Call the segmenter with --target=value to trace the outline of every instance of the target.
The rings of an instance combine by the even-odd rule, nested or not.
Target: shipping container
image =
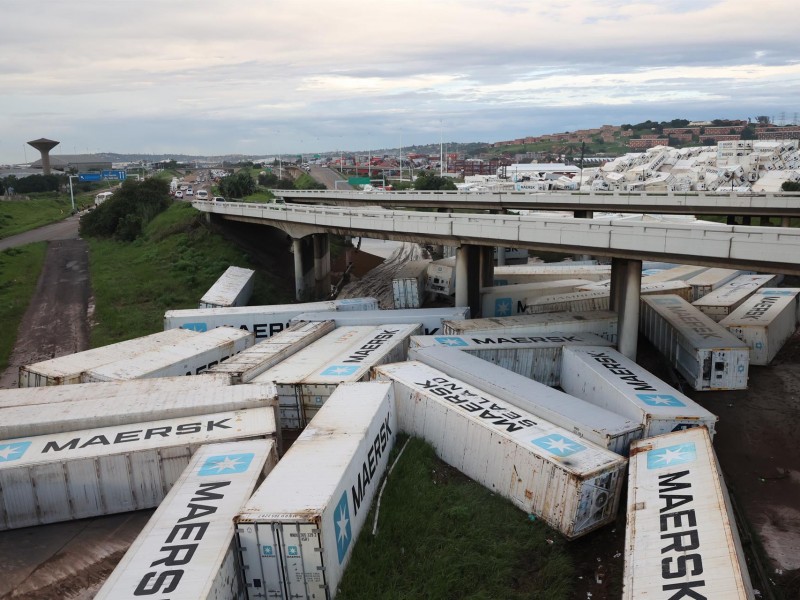
[[[731,313],[743,303],[760,288],[778,285],[782,280],[782,276],[773,274],[758,274],[754,275],[742,275],[721,286],[692,303],[697,308],[712,319],[718,322]]]
[[[692,297],[686,299],[692,301],[697,300],[714,290],[741,275],[752,274],[752,272],[740,270],[720,268],[710,268],[705,271],[686,280],[686,283],[692,287]]]
[[[692,298],[692,288],[686,282],[679,280],[671,280],[673,281],[644,283],[640,287],[640,294],[674,294],[680,296],[689,302]],[[604,290],[610,293],[610,280],[602,282],[592,283],[578,287],[575,291],[591,291]]]
[[[692,388],[698,391],[733,389],[745,389],[747,384],[749,361],[749,349],[747,345],[686,301],[674,295],[642,296],[640,307],[640,332],[666,357]]]
[[[709,436],[702,427],[641,440],[632,444],[627,500],[627,521],[624,558],[623,599],[628,600],[643,598],[709,598],[731,600],[751,600],[755,598],[729,495]]]
[[[449,257],[433,261],[429,264],[426,275],[426,282],[425,289],[429,292],[446,296],[452,296],[455,292],[455,281],[456,257]]]
[[[230,327],[221,327],[198,334],[189,339],[166,346],[159,349],[144,353],[132,358],[114,362],[85,371],[80,377],[83,383],[163,377],[196,375],[253,345],[254,337],[252,333]]]
[[[20,367],[19,378],[19,388],[81,383],[80,382],[82,372],[119,360],[125,360],[179,341],[187,340],[197,335],[195,331],[183,330],[170,330],[63,356]]]
[[[610,278],[611,274],[611,265],[572,265],[568,263],[553,263],[551,264],[535,264],[504,266],[495,266],[494,271],[494,286],[574,279],[581,279],[593,281],[598,281]]]
[[[268,407],[275,413],[277,396],[275,386],[270,384],[243,386],[231,386],[209,385],[194,389],[159,391],[144,395],[131,395],[129,390],[120,395],[109,395],[103,397],[54,403],[45,410],[39,404],[12,406],[0,409],[0,439],[46,435],[67,432],[82,429],[107,427],[235,410]]]
[[[644,427],[644,437],[652,436],[692,427],[705,426],[713,437],[718,417],[713,414],[662,380],[612,348],[604,347],[575,346],[564,348],[562,360],[562,389],[567,393],[632,420]]]
[[[188,464],[193,452],[203,444],[256,438],[275,439],[277,432],[272,407],[202,414],[171,419],[141,422],[94,429],[74,430],[64,433],[4,439],[0,444],[0,499],[0,526],[2,530],[151,508],[158,505]]]
[[[391,384],[366,382],[341,385],[257,490],[235,520],[244,576],[250,600],[282,598],[323,600],[334,597],[387,465],[397,432],[395,404]]]
[[[431,261],[427,260],[421,260],[417,261],[412,261],[403,265],[392,278],[393,301],[395,309],[406,309],[421,308],[424,303],[426,295],[426,291],[425,287],[428,267]]]
[[[452,347],[438,346],[409,348],[409,359],[418,361],[443,372],[452,377],[492,395],[509,404],[524,410],[595,444],[618,454],[627,455],[630,442],[643,436],[643,427],[640,423],[513,372]]]
[[[255,377],[324,336],[332,332],[335,328],[334,321],[321,321],[319,322],[303,322],[293,323],[286,329],[277,334],[246,349],[227,360],[211,367],[202,374],[224,376],[232,385],[251,382]]]
[[[608,311],[594,311],[590,312],[560,313],[550,313],[535,315],[521,315],[506,317],[471,319],[460,321],[443,321],[443,335],[456,335],[473,336],[481,334],[501,336],[530,336],[547,335],[551,333],[593,333],[611,341],[616,342],[618,317],[616,313]]]
[[[558,312],[580,312],[602,310],[609,310],[610,298],[610,287],[543,296],[536,298],[527,298],[526,314],[536,314]],[[691,287],[680,281],[670,281],[658,283],[641,284],[640,295],[666,294],[675,294],[687,300],[691,297]]]
[[[533,283],[486,287],[481,289],[481,300],[482,316],[487,317],[499,317],[525,313],[528,299],[549,295],[574,291],[580,286],[593,283],[585,279],[562,279],[562,280]]]
[[[641,280],[643,284],[646,283],[657,283],[669,281],[685,281],[706,271],[708,267],[696,265],[680,265],[678,266],[662,270],[653,275],[643,276]]]
[[[406,360],[410,336],[422,332],[418,324],[387,324],[379,326],[361,326],[341,327],[253,379],[253,383],[274,383],[277,390],[281,429],[290,430],[303,429],[341,383],[368,380],[371,367],[388,362]]]
[[[207,444],[197,450],[186,468],[95,596],[95,600],[116,600],[146,596],[167,596],[172,600],[246,600],[246,591],[239,567],[233,520],[261,481],[274,467],[278,459],[275,443],[270,440],[249,440],[237,442]]]
[[[504,247],[503,249],[504,259],[507,264],[526,264],[529,259],[529,249]],[[493,256],[496,265],[498,260],[498,252],[499,248],[495,247],[493,250]]]
[[[721,320],[719,324],[724,327],[739,339],[746,343],[750,349],[750,365],[768,365],[784,344],[793,334],[796,328],[798,304],[798,292],[790,289],[774,288],[761,288],[730,314]]]
[[[230,266],[201,298],[198,308],[219,308],[239,306],[245,306],[249,301],[253,291],[255,271],[234,266]]]
[[[438,346],[451,347],[548,386],[560,386],[562,346],[567,345],[601,345],[613,346],[612,342],[594,334],[586,333],[563,334],[549,333],[545,335],[507,337],[483,335],[470,337],[466,336],[411,336],[410,348]]]
[[[370,310],[346,313],[329,311],[321,312],[304,313],[292,318],[291,322],[334,320],[336,327],[351,326],[377,326],[385,323],[408,324],[417,323],[421,324],[426,335],[432,335],[441,332],[443,321],[447,320],[456,321],[468,319],[470,315],[470,307],[440,307],[434,308],[391,310]]]
[[[373,298],[355,298],[340,300],[280,305],[252,306],[210,309],[190,309],[166,311],[164,319],[164,330],[182,328],[202,332],[226,325],[254,333],[255,339],[265,339],[287,328],[291,318],[299,314],[309,312],[334,311],[376,310],[379,302]]]

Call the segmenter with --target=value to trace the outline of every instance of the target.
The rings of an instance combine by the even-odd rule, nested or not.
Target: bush
[[[92,237],[111,237],[124,241],[131,241],[140,236],[145,226],[156,216],[168,208],[171,202],[169,194],[169,184],[163,180],[151,178],[140,182],[126,180],[118,191],[108,200],[81,219],[80,228],[81,235]]]

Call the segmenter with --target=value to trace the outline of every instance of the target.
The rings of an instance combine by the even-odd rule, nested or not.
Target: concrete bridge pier
[[[610,308],[618,313],[618,350],[628,358],[635,360],[637,354],[642,260],[613,258],[612,262]]]
[[[316,298],[321,299],[327,298],[331,290],[331,274],[330,245],[329,234],[325,233],[313,234],[314,274],[315,294]]]
[[[494,247],[490,246],[479,246],[480,278],[478,289],[479,298],[480,300],[480,290],[484,287],[489,287],[493,285],[494,277]]]
[[[497,246],[497,266],[506,266],[506,256],[505,247],[501,246]]]
[[[478,246],[465,244],[457,247],[456,257],[455,306],[470,306],[470,312],[473,317],[480,315],[480,291],[482,275],[482,248]],[[492,248],[488,246],[487,250],[489,258],[488,262],[492,262]],[[488,261],[484,258],[483,263]]]
[[[303,270],[303,265],[302,238],[292,238],[292,250],[294,258],[294,274],[296,293],[296,300],[301,301],[305,300],[306,295],[305,284],[305,280]]]

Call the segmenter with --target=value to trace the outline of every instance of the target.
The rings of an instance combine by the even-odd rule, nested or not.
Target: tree
[[[222,195],[228,198],[243,198],[256,192],[256,184],[248,171],[242,170],[235,174],[226,177],[221,180],[219,186]]]
[[[781,187],[782,191],[792,192],[796,192],[800,191],[800,182],[792,181],[784,181]]]
[[[142,181],[126,180],[111,198],[81,219],[80,226],[80,235],[102,237],[112,237],[125,241],[131,241],[139,237],[148,223],[170,205],[169,184],[163,179],[150,178]]]
[[[424,171],[416,177],[414,184],[414,190],[455,190],[457,189],[452,180],[436,175],[431,171]]]

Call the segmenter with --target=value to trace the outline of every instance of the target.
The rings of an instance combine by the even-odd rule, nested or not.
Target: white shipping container
[[[194,451],[205,443],[261,438],[275,439],[276,429],[272,407],[247,410],[222,412],[93,429],[76,430],[65,433],[6,439],[0,445],[0,516],[0,526],[2,530],[151,508],[159,504],[187,465]]]
[[[335,329],[334,321],[322,321],[318,322],[303,322],[293,323],[286,329],[277,334],[246,349],[227,360],[212,366],[202,374],[223,376],[232,384],[248,383],[257,376],[273,366],[279,363]]]
[[[566,392],[593,404],[631,419],[644,427],[644,437],[656,435],[698,426],[706,426],[713,437],[718,418],[710,412],[671,386],[612,348],[583,346],[565,348],[562,360],[562,388]]]
[[[20,388],[80,383],[81,372],[120,360],[130,359],[140,354],[157,349],[176,342],[192,338],[197,333],[189,330],[169,330],[105,346],[63,356],[20,367],[18,384]]]
[[[625,417],[545,385],[454,348],[441,346],[409,348],[409,359],[421,362],[507,402],[591,442],[618,454],[627,455],[630,442],[643,436],[643,426]]]
[[[200,301],[199,308],[220,308],[246,305],[249,301],[253,291],[255,271],[234,266],[230,266],[203,296]]]
[[[412,336],[409,348],[438,346],[451,347],[548,386],[554,387],[560,385],[562,346],[569,345],[613,346],[612,342],[597,335],[588,333],[564,334],[553,333],[546,335],[503,337],[483,335],[470,337],[464,336]]]
[[[753,273],[748,271],[720,268],[710,268],[705,271],[686,280],[686,283],[692,287],[692,298],[685,298],[690,301],[697,300],[726,283],[739,276]]]
[[[236,307],[212,309],[190,309],[166,311],[164,319],[164,329],[183,328],[201,332],[224,326],[234,327],[252,332],[257,340],[267,338],[281,331],[288,326],[292,317],[305,312],[372,310],[379,308],[375,298],[355,298],[350,299],[305,303],[278,305]]]
[[[574,539],[614,520],[624,477],[626,462],[624,458],[574,435],[474,387],[420,362],[412,361],[375,367],[375,377],[393,380],[399,430],[424,439],[432,445],[440,458],[480,484],[506,498],[523,511],[536,515],[569,539]]]
[[[341,383],[368,380],[371,367],[379,364],[406,360],[410,336],[420,333],[420,325],[387,324],[376,327],[368,326],[341,327],[253,379],[253,383],[274,383],[277,390],[281,429],[297,430],[305,427]]]
[[[236,518],[236,528],[249,598],[334,599],[358,535],[366,520],[374,496],[385,471],[397,432],[395,404],[391,384],[368,382],[342,385],[295,442]]]
[[[486,287],[481,289],[481,300],[482,316],[487,317],[499,317],[525,313],[527,306],[528,299],[533,299],[543,296],[574,291],[582,285],[591,284],[588,279],[563,279],[554,281]]]
[[[761,288],[730,314],[720,321],[720,325],[724,327],[739,339],[746,343],[750,349],[750,364],[759,365],[768,365],[784,344],[793,334],[796,328],[798,304],[798,292],[790,289],[772,288]]]
[[[274,441],[250,440],[238,442],[208,444],[200,448],[138,536],[95,596],[95,600],[116,600],[156,595],[168,595],[171,600],[194,600],[245,599],[246,594],[237,559],[233,519],[250,497],[262,478],[270,472],[279,459]]]
[[[0,439],[46,435],[90,428],[106,427],[220,412],[265,407],[270,407],[275,414],[277,394],[274,385],[263,384],[246,386],[205,386],[195,389],[159,391],[144,395],[105,396],[91,399],[59,402],[48,406],[46,411],[38,404],[7,407],[0,409]]]
[[[611,275],[611,265],[572,265],[561,263],[554,264],[537,264],[502,266],[495,266],[494,271],[494,286],[562,280],[567,279],[581,279],[593,281],[608,279]]]
[[[623,599],[628,600],[643,598],[716,598],[728,600],[751,600],[755,598],[727,489],[708,435],[701,427],[637,441],[632,445],[628,488]]]
[[[605,287],[567,293],[557,294],[527,299],[526,314],[536,314],[556,312],[575,312],[605,310],[609,310],[610,300],[610,287]],[[685,299],[690,299],[691,293],[691,287],[680,281],[670,281],[661,283],[641,284],[640,295],[667,294],[675,294]]]
[[[434,261],[429,264],[426,275],[426,283],[425,287],[426,291],[447,296],[452,296],[455,292],[455,279],[456,257],[449,257]]]
[[[159,377],[196,375],[253,345],[254,337],[252,333],[229,327],[221,327],[199,334],[189,339],[142,354],[132,358],[107,364],[84,372],[80,379],[85,383]]]
[[[470,307],[440,307],[436,308],[389,310],[369,310],[347,313],[326,311],[322,312],[304,313],[292,318],[291,322],[333,320],[337,327],[350,326],[375,326],[387,323],[405,324],[418,323],[422,325],[426,335],[433,335],[441,331],[443,321],[448,320],[454,321],[468,319],[470,314]]]
[[[714,320],[718,322],[737,308],[749,297],[759,289],[763,287],[775,286],[782,280],[782,276],[771,274],[757,274],[755,275],[742,275],[721,286],[692,303],[695,307]]]
[[[641,280],[642,284],[649,283],[657,283],[676,280],[685,281],[706,271],[708,267],[696,265],[681,265],[662,270],[655,274],[651,275],[643,276]]]
[[[430,261],[426,260],[410,261],[400,268],[392,279],[393,299],[395,309],[406,309],[421,308],[424,303],[426,294],[425,285],[427,275],[427,271]]]
[[[749,349],[746,344],[684,300],[673,295],[641,297],[640,314],[640,331],[663,354],[694,389],[699,391],[733,389],[746,389],[749,361]]]
[[[640,285],[640,294],[674,294],[680,296],[689,302],[692,298],[692,288],[686,282],[679,280],[670,280],[672,281],[644,283]],[[610,280],[603,282],[599,282],[578,287],[575,291],[591,291],[604,290],[610,294]]]
[[[592,312],[558,313],[551,313],[536,315],[520,315],[509,317],[474,319],[459,321],[443,321],[443,335],[459,335],[470,336],[481,335],[526,336],[547,335],[551,333],[594,333],[615,343],[617,334],[617,314],[609,311],[591,311]]]

